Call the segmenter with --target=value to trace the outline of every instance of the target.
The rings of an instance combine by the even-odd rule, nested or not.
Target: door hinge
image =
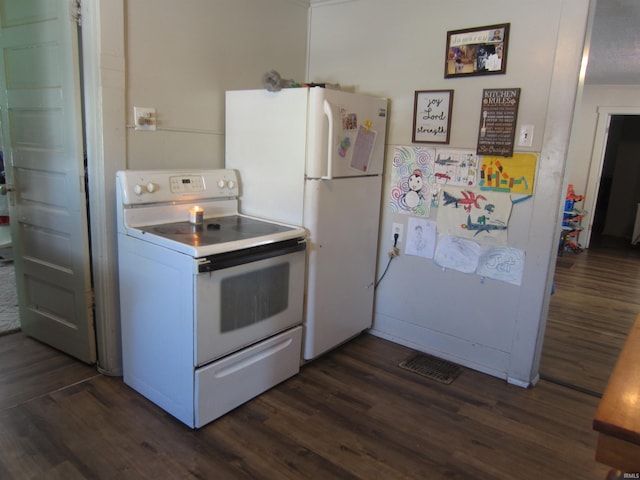
[[[82,26],[82,1],[80,0],[71,0],[71,15],[72,19],[76,22],[78,26]]]

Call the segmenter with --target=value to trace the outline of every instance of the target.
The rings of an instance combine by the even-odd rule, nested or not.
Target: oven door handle
[[[204,273],[233,267],[249,263],[306,250],[306,241],[302,238],[298,238],[270,244],[262,245],[255,247],[212,255],[197,259],[198,267],[198,273]]]

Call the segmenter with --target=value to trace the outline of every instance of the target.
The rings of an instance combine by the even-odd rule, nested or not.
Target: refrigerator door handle
[[[325,99],[323,102],[323,110],[328,119],[328,132],[327,139],[328,137],[327,154],[327,174],[320,177],[322,178],[320,179],[329,180],[333,179],[332,172],[332,144],[334,128],[334,120],[332,107],[330,103]]]

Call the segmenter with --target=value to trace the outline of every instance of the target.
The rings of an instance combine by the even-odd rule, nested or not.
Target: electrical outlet
[[[398,234],[398,236],[397,243],[398,243],[402,242],[403,236],[403,229],[404,225],[401,223],[393,223],[392,232],[392,240],[395,240],[395,235]]]
[[[156,130],[156,108],[134,107],[134,114],[135,130],[154,131]]]

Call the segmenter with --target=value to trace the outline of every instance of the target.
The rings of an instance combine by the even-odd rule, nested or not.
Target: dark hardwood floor
[[[199,430],[190,430],[122,383],[122,378],[99,375],[95,370],[17,333],[0,337],[0,479],[162,479],[185,478],[208,479],[446,479],[604,479],[608,469],[594,461],[596,438],[591,426],[598,398],[542,380],[534,389],[524,389],[468,369],[448,386],[399,368],[397,364],[409,356],[412,350],[366,334],[303,367],[301,373]]]
[[[599,237],[594,235],[589,249],[577,254],[565,254],[558,258],[555,274],[555,293],[551,298],[540,367],[541,377],[574,387],[601,397],[629,330],[640,311],[640,246],[631,246],[628,240],[612,237]]]

